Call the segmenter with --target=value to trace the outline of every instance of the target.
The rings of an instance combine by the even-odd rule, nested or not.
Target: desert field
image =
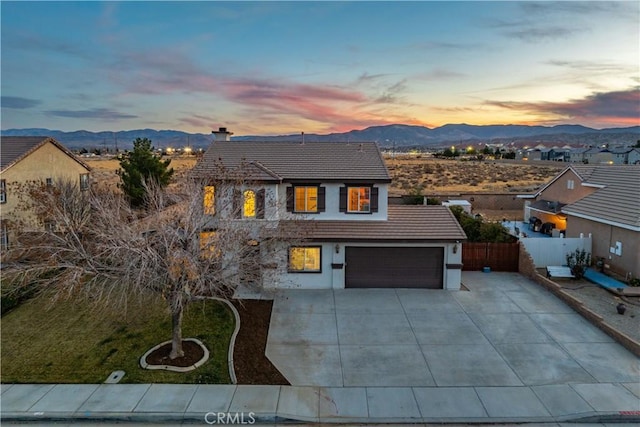
[[[543,165],[496,161],[474,161],[444,160],[428,158],[397,157],[393,159],[384,158],[392,179],[390,193],[394,195],[411,194],[438,194],[468,192],[522,192],[533,191],[558,173],[566,164],[560,163],[556,166],[547,164]],[[91,158],[81,159],[92,168],[94,182],[116,184],[119,179],[116,172],[119,168],[119,161],[115,159]],[[193,167],[197,161],[196,157],[171,157],[171,165],[175,170],[175,176],[180,177]]]
[[[479,161],[445,160],[429,158],[395,157],[395,159],[387,158],[385,160],[392,178],[391,194],[395,195],[408,194],[427,194],[471,192],[496,192],[517,193],[533,191],[558,173],[567,164],[559,163],[555,165],[528,164],[520,162],[494,160]]]
[[[118,159],[109,158],[89,157],[81,159],[91,168],[92,181],[98,185],[103,185],[115,187],[120,180],[117,172],[120,168]],[[191,156],[187,157],[172,157],[170,167],[175,168],[174,177],[181,177],[196,164],[196,157]]]
[[[390,195],[395,196],[411,194],[420,194],[430,196],[446,195],[450,196],[461,193],[509,193],[515,195],[534,191],[558,173],[567,164],[529,164],[510,161],[473,161],[447,160],[396,156],[395,158],[384,158],[392,179]],[[116,172],[119,168],[118,159],[82,158],[92,169],[93,180],[96,185],[116,186],[120,179]],[[522,209],[513,209],[513,206],[494,206],[490,209],[476,208],[473,213],[481,213],[487,220],[520,219],[524,216]],[[171,165],[174,169],[176,177],[184,176],[195,164],[197,160],[194,156],[171,157]]]

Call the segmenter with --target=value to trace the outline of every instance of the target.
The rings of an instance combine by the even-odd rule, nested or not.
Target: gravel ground
[[[612,293],[584,279],[575,280],[573,279],[554,279],[554,281],[583,303],[587,307],[602,317],[604,321],[635,340],[640,342],[640,297],[619,297]],[[618,315],[616,307],[621,301],[626,305],[627,309],[624,315]]]

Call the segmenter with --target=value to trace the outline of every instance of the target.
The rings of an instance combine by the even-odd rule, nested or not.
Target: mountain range
[[[463,144],[499,143],[517,146],[543,144],[548,146],[569,144],[576,146],[585,146],[602,144],[621,145],[634,145],[640,138],[640,126],[620,128],[595,129],[579,125],[536,126],[520,125],[487,125],[449,124],[434,128],[413,125],[393,124],[394,125],[375,126],[343,133],[265,136],[256,135],[232,137],[232,140],[297,141],[322,142],[332,141],[339,142],[352,142],[375,141],[383,148],[432,148]],[[189,146],[195,149],[207,147],[213,140],[212,134],[192,133],[170,130],[141,129],[137,130],[92,132],[83,130],[68,132],[40,128],[10,129],[0,131],[1,136],[51,136],[71,149],[91,148],[130,149],[135,138],[150,138],[156,148],[180,147]]]

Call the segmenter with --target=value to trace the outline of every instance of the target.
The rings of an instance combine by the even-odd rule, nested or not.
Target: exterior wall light
[[[456,242],[453,247],[452,250],[454,254],[456,254],[458,250],[458,242]]]
[[[335,246],[335,252],[337,255],[340,251],[340,246],[341,245],[337,244]]]

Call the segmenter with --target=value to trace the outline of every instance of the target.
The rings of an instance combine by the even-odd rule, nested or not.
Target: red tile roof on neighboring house
[[[297,142],[222,141],[212,143],[191,173],[195,176],[205,178],[216,174],[222,165],[227,169],[239,168],[243,164],[258,168],[262,171],[254,179],[263,178],[269,181],[276,179],[283,181],[313,181],[387,182],[391,180],[379,150],[375,143]]]
[[[20,161],[39,148],[47,143],[51,143],[85,168],[90,172],[90,167],[80,160],[69,150],[53,138],[40,136],[14,136],[8,137],[4,136],[0,138],[0,171],[4,171]]]
[[[437,241],[442,242],[465,241],[467,237],[456,219],[448,208],[443,206],[399,206],[391,205],[388,209],[388,220],[368,220],[364,221],[346,220],[326,220],[310,221],[309,230],[305,234],[310,239],[316,241],[343,241],[410,242],[428,242]]]
[[[572,204],[566,206],[561,210],[566,214],[617,226],[634,231],[640,232],[640,165],[609,165],[605,166],[593,166],[590,174],[582,183],[601,187],[591,194]]]

